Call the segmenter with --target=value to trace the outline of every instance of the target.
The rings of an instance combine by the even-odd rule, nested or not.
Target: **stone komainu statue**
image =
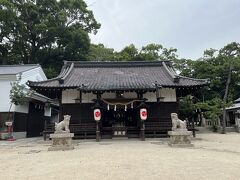
[[[183,121],[178,118],[178,114],[176,113],[171,113],[172,125],[172,131],[177,130],[175,129],[183,130],[187,130],[186,123],[186,121]]]
[[[60,123],[55,123],[55,132],[70,132],[69,128],[69,124],[71,116],[69,115],[64,115],[64,117],[63,121],[59,122]]]

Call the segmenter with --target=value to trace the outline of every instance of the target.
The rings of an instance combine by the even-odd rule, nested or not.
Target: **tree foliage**
[[[114,49],[105,47],[103,44],[91,44],[90,47],[88,55],[87,54],[87,59],[90,61],[114,61],[115,57]]]
[[[211,49],[204,51],[203,57],[199,58],[198,60],[182,59],[175,59],[174,64],[175,68],[179,70],[182,75],[195,78],[204,79],[210,79],[209,89],[204,89],[205,99],[210,100],[216,97],[222,99],[223,97],[227,79],[229,71],[229,64],[232,63],[234,67],[232,71],[232,80],[230,85],[230,89],[228,97],[228,101],[234,100],[234,99],[238,98],[240,89],[240,83],[239,85],[240,79],[240,44],[235,42],[234,42],[227,45],[219,50]]]
[[[208,78],[210,81],[209,87],[202,89],[200,94],[197,95],[199,99],[203,98],[203,102],[199,102],[195,104],[195,108],[202,108],[206,110],[205,115],[213,121],[217,121],[218,117],[222,114],[221,109],[225,110],[225,107],[230,106],[233,100],[239,98],[240,86],[240,43],[233,42],[229,44],[218,50],[216,49],[211,49],[205,50],[203,56],[197,60],[183,59],[175,59],[174,66],[180,71],[182,75],[190,77],[204,79]],[[224,113],[223,114],[223,123],[225,122]],[[231,79],[228,78],[231,77]],[[228,89],[228,91],[225,90]]]
[[[11,83],[11,87],[10,94],[9,96],[12,104],[19,105],[25,104],[33,92],[31,90],[27,89],[26,88],[24,84],[20,84],[20,79],[17,81],[15,81]]]
[[[189,96],[184,97],[180,99],[179,104],[179,116],[181,119],[185,119],[188,118],[188,119],[192,118],[195,114],[195,112],[196,108],[192,98],[193,97],[189,95]]]
[[[213,99],[203,102],[198,102],[195,104],[195,108],[198,109],[202,109],[204,112],[205,110],[204,114],[207,119],[211,119],[211,120],[216,122],[220,116],[221,115],[222,99],[217,98],[213,98]]]
[[[82,0],[0,0],[0,60],[2,64],[25,63],[40,63],[49,70],[54,66],[51,62],[62,61],[63,59],[74,60],[84,59],[89,50],[90,42],[88,35],[88,33],[96,33],[100,26],[94,18],[92,11],[88,10],[86,3]]]
[[[147,61],[166,60],[173,60],[177,58],[177,53],[176,55],[177,49],[173,48],[166,48],[162,46],[164,45],[158,44],[148,44],[140,49],[138,49],[132,44],[128,46],[127,46],[120,51],[116,56],[119,61],[142,61]]]
[[[148,44],[139,49],[133,44],[131,44],[125,47],[121,50],[119,51],[115,51],[111,48],[107,48],[102,44],[94,45],[96,44],[91,44],[90,49],[88,56],[88,60],[107,61],[144,61],[175,60],[177,57],[177,49],[173,48],[164,48],[162,45],[158,44]]]

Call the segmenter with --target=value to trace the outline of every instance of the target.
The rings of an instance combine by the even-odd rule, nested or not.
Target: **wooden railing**
[[[91,138],[89,137],[95,138],[96,136],[96,123],[86,123],[82,124],[70,124],[69,127],[71,133],[74,133],[74,137],[77,138]],[[49,135],[49,134],[54,133],[55,125],[53,124],[45,124],[45,125],[43,133],[44,140],[46,140]]]

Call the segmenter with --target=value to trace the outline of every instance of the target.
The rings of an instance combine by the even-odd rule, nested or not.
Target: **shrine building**
[[[208,80],[204,79],[195,79],[177,75],[169,61],[150,61],[128,62],[98,62],[76,61],[65,61],[64,65],[59,75],[55,78],[38,82],[29,81],[28,85],[37,92],[52,99],[57,99],[60,104],[60,109],[59,120],[62,120],[63,115],[71,115],[70,125],[70,129],[75,135],[75,137],[86,138],[95,138],[99,140],[102,138],[116,138],[120,137],[127,138],[140,137],[143,141],[145,137],[159,137],[166,136],[172,125],[170,114],[178,111],[178,99],[184,95],[191,93],[208,84]],[[52,123],[46,121],[46,125]]]

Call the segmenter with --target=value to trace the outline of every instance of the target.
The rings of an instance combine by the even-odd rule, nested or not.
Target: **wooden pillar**
[[[140,135],[141,141],[145,141],[145,122],[141,120],[141,124]]]
[[[97,121],[96,124],[96,142],[99,142],[100,140],[100,134],[99,121]]]
[[[192,118],[192,124],[193,132],[192,130],[193,134],[193,137],[196,137],[196,131],[195,127],[194,118]]]
[[[139,99],[143,99],[143,92],[141,91],[136,91],[137,95],[138,100]]]
[[[228,127],[230,123],[230,118],[228,110],[226,113],[226,126]]]
[[[45,119],[44,124],[44,130],[46,129],[47,123]],[[45,142],[46,140],[46,133],[43,133],[43,136]],[[44,132],[45,131],[43,131],[43,132]]]
[[[62,119],[63,117],[63,113],[62,110],[63,112],[62,103],[62,91],[60,92],[59,103],[59,112],[58,116],[59,114],[58,119],[59,123]]]
[[[79,103],[82,103],[82,92],[83,91],[79,90]]]
[[[99,123],[101,122],[97,121],[96,122],[96,142],[99,142],[101,137],[100,130],[100,128]],[[99,106],[99,103],[101,98],[102,92],[96,92],[97,100],[96,105]]]

